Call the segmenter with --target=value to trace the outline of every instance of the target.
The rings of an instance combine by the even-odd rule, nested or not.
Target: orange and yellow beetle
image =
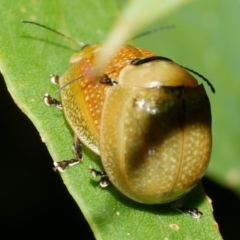
[[[127,45],[120,48],[97,77],[92,72],[97,62],[97,57],[102,48],[101,43],[87,46],[70,60],[72,64],[62,77],[52,77],[58,80],[61,90],[61,103],[66,119],[81,143],[100,156],[104,172],[91,169],[92,174],[101,176],[101,186],[105,186],[107,177],[114,186],[127,197],[138,202],[148,204],[159,204],[176,201],[193,189],[203,176],[209,163],[212,143],[210,103],[204,88],[189,72],[196,74],[206,81],[214,92],[214,89],[210,82],[202,76],[194,71],[180,65],[167,58],[159,56],[152,52],[147,50]],[[55,163],[56,169],[63,170],[67,165],[75,164],[74,160]],[[47,94],[44,97],[46,104],[61,104]],[[195,217],[199,217],[199,212],[195,212]],[[81,156],[79,148],[75,151]]]
[[[203,86],[198,84],[195,78],[182,67],[166,58],[157,56],[153,52],[127,45],[118,50],[98,79],[92,78],[91,70],[95,63],[97,55],[101,49],[101,45],[86,46],[79,54],[78,58],[60,79],[59,83],[61,88],[61,101],[66,119],[81,142],[94,152],[100,156],[105,171],[112,184],[126,196],[138,202],[151,204],[171,202],[181,197],[190,191],[200,180],[205,172],[210,158],[212,137],[211,136],[211,114],[209,101]],[[82,75],[80,79],[69,84],[67,83]]]

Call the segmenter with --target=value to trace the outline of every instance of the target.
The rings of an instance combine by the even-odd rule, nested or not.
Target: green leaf
[[[119,9],[114,1],[97,1],[93,0],[83,1],[30,1],[26,0],[16,1],[0,1],[1,13],[0,17],[3,34],[0,39],[0,67],[6,81],[9,90],[16,103],[27,116],[32,120],[55,161],[74,157],[71,149],[73,134],[63,117],[62,112],[55,108],[47,108],[42,101],[42,95],[47,92],[59,97],[56,92],[57,88],[49,83],[48,77],[50,73],[62,74],[69,67],[68,60],[77,48],[72,42],[62,38],[51,32],[35,26],[19,23],[22,19],[36,21],[87,43],[94,43],[102,41],[118,15]],[[65,173],[61,174],[64,182],[89,223],[97,239],[221,239],[216,224],[213,219],[211,206],[201,188],[197,187],[189,196],[187,205],[199,208],[204,214],[201,220],[195,220],[185,214],[179,213],[172,209],[170,205],[146,205],[133,202],[122,195],[112,186],[104,190],[99,188],[96,181],[90,177],[88,165],[101,169],[100,159],[84,147],[84,159],[83,163],[67,169]],[[179,22],[175,15],[171,15],[171,23]],[[168,49],[172,46],[167,43],[161,45]],[[175,38],[179,37],[177,30],[169,34],[175,34]],[[182,27],[187,29],[187,25],[183,20]],[[151,47],[154,43],[147,42]],[[183,35],[183,43],[186,35]]]

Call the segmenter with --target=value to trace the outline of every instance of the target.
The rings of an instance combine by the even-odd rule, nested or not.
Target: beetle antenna
[[[215,93],[215,89],[209,80],[202,75],[195,71],[186,67],[182,66],[180,67],[182,67],[190,72],[191,72],[204,80],[208,85],[213,93]]]
[[[21,20],[22,23],[26,23],[36,25],[46,29],[55,33],[67,39],[72,41],[73,42],[74,42],[79,45],[83,47],[84,46],[86,45],[82,42],[76,40],[62,33],[57,31],[54,29],[49,27],[36,22],[24,20]]]
[[[85,75],[78,76],[78,77],[71,80],[62,86],[56,91],[59,92],[64,88],[74,82],[86,76],[87,75],[89,74],[85,74]]]
[[[136,35],[130,39],[129,40],[129,41],[134,40],[143,36],[156,32],[170,29],[177,27],[174,25],[169,25],[167,26],[163,26],[149,30],[145,32],[141,33],[137,35]]]

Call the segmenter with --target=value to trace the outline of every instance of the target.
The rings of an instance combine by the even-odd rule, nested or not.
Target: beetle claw
[[[117,82],[110,79],[107,74],[105,74],[101,76],[99,80],[100,85],[101,84],[105,84],[108,85],[113,86],[117,85]]]
[[[103,171],[99,171],[95,169],[90,166],[89,168],[90,172],[91,173],[93,177],[100,177],[99,186],[103,188],[107,187],[109,184],[109,179],[105,172]]]
[[[172,207],[180,212],[185,213],[186,213],[192,217],[196,219],[202,218],[200,217],[204,214],[196,208],[188,208],[183,206],[183,204],[185,200],[186,196],[182,197],[184,198],[179,199],[176,201],[172,203]]]
[[[200,219],[203,214],[203,213],[196,208],[190,208],[182,207],[178,208],[174,207],[175,209],[183,213],[186,213],[192,217],[196,219]]]
[[[69,166],[73,166],[78,163],[79,163],[79,160],[77,159],[69,159],[71,160],[66,160],[58,162],[54,162],[53,165],[54,165],[53,169],[56,173],[58,171],[61,172],[65,172],[66,167]]]
[[[107,176],[105,172],[104,171],[100,171],[93,168],[91,167],[93,166],[89,166],[90,173],[91,173],[93,177],[102,177]]]
[[[196,208],[191,208],[193,209],[186,209],[186,212],[191,216],[196,219],[202,218],[200,217],[204,214]]]
[[[51,106],[53,105],[60,109],[62,109],[62,105],[60,101],[57,100],[52,97],[47,93],[43,95],[43,98],[44,102],[47,106]]]
[[[50,74],[50,81],[54,84],[58,85],[59,83],[60,76],[59,78],[59,76],[54,74]]]
[[[101,179],[99,183],[99,186],[102,188],[104,188],[108,186],[109,184],[109,178],[107,176],[103,176],[102,178],[101,176]]]

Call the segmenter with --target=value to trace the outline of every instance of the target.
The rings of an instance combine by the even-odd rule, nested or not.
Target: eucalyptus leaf
[[[57,87],[49,83],[48,77],[50,73],[63,74],[69,65],[68,61],[73,53],[79,49],[71,41],[64,39],[49,31],[35,26],[19,23],[22,19],[38,22],[64,33],[69,36],[87,43],[96,43],[104,40],[120,12],[115,1],[96,1],[92,0],[80,1],[66,1],[62,0],[56,1],[31,1],[25,0],[17,1],[0,1],[1,13],[0,17],[3,33],[0,39],[0,67],[12,97],[21,110],[30,118],[38,130],[54,161],[73,158],[71,147],[73,139],[73,134],[59,109],[45,107],[41,96],[47,92],[58,98]],[[91,176],[88,169],[90,165],[101,170],[100,158],[84,148],[84,162],[68,169],[61,175],[66,186],[80,208],[91,227],[97,240],[98,239],[221,239],[217,226],[213,218],[211,206],[200,185],[190,193],[186,204],[193,207],[198,207],[204,214],[200,220],[196,220],[185,214],[175,211],[169,204],[161,205],[146,205],[133,202],[121,194],[112,186],[104,190],[98,187],[97,182]],[[76,228],[70,231],[78,231]],[[149,46],[153,45],[148,41]]]

